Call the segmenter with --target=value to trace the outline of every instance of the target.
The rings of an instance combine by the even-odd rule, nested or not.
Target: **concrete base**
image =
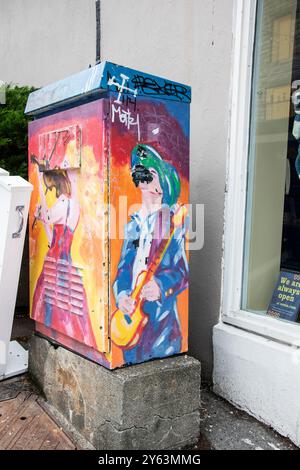
[[[185,355],[150,362],[138,365],[110,371],[61,347],[53,346],[48,340],[34,335],[29,343],[29,372],[35,381],[43,391],[49,403],[57,409],[80,434],[98,450],[107,450],[142,449],[146,450],[173,449],[195,444],[199,438],[200,426],[200,362]]]

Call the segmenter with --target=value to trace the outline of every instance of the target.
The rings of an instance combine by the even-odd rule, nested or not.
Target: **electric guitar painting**
[[[148,270],[140,273],[137,279],[136,284],[130,297],[135,301],[135,308],[132,314],[129,315],[125,314],[119,309],[114,312],[111,319],[111,338],[115,345],[124,348],[129,349],[135,346],[141,336],[142,332],[148,321],[148,316],[143,311],[143,305],[144,299],[140,296],[144,285],[150,281],[155,274],[175,234],[177,228],[182,227],[187,213],[187,208],[184,206],[180,206],[176,213],[172,217],[170,229],[170,235],[168,239],[163,239],[153,260],[150,264]]]

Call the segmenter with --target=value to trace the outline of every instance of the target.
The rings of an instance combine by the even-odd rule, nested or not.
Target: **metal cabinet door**
[[[103,159],[104,126],[102,100],[98,100],[35,120],[29,124],[29,177],[34,189],[30,211],[30,284],[31,316],[37,323],[37,329],[58,342],[82,354],[91,356],[92,351],[105,352],[109,350],[107,306],[105,302],[108,290],[105,269],[106,256],[105,247],[105,212],[104,208],[105,186],[105,171]]]

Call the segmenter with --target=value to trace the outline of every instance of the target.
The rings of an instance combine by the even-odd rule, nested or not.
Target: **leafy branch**
[[[29,117],[25,116],[24,112],[28,96],[35,89],[31,87],[22,87],[6,85],[6,104],[0,105],[0,167],[6,169],[12,175],[19,175],[27,179],[28,169],[27,163],[28,125]]]

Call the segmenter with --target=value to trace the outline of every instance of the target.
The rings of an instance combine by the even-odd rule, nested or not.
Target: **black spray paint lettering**
[[[181,101],[185,101],[189,102],[190,98],[189,89],[182,85],[177,84],[164,80],[162,85],[158,83],[155,79],[143,76],[144,75],[135,75],[131,80],[131,81],[135,87],[135,90],[139,90],[142,94],[152,96],[158,95],[163,96],[177,97]]]

